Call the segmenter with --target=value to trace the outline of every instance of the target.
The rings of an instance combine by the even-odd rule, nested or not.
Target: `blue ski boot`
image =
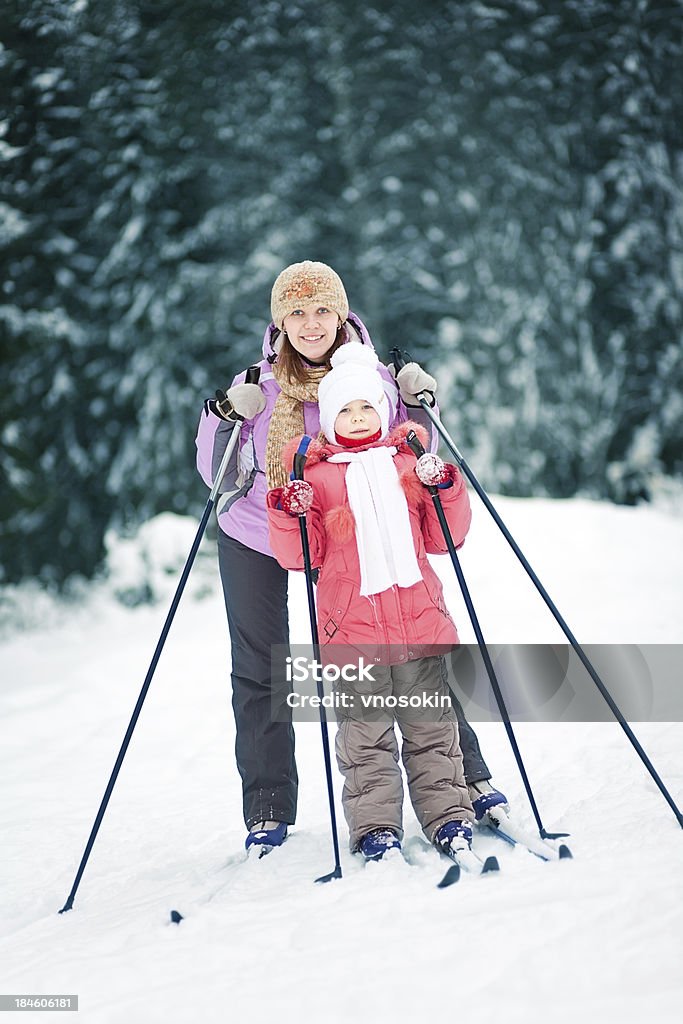
[[[259,856],[263,856],[268,853],[275,847],[281,846],[287,837],[287,824],[283,822],[265,821],[253,824],[245,842],[245,847],[248,852],[253,847],[259,847]]]
[[[485,815],[487,811],[496,806],[504,805],[507,810],[507,798],[503,793],[492,787],[488,780],[482,780],[468,784],[468,790],[477,823],[480,822]]]
[[[378,828],[370,831],[363,837],[359,845],[359,852],[364,856],[366,860],[379,860],[390,850],[401,851],[401,844],[397,835],[393,830],[386,828]]]
[[[440,852],[451,857],[457,852],[468,852],[471,848],[473,833],[472,828],[468,821],[452,820],[442,825],[434,836],[433,843]]]

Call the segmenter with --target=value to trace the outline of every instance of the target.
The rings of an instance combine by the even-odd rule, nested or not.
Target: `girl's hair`
[[[286,334],[283,331],[275,341],[279,341],[281,346],[277,355],[277,363],[285,372],[290,382],[306,383],[306,377],[307,363],[302,359],[301,355],[291,344]],[[325,355],[325,364],[330,370],[331,366],[330,359],[333,353],[344,343],[349,339],[349,333],[346,324],[340,324],[334,342]],[[355,330],[351,336],[355,337]]]

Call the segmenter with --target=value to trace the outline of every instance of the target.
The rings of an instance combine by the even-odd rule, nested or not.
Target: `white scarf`
[[[395,447],[379,446],[360,452],[347,451],[330,456],[328,462],[349,463],[345,480],[350,505],[356,523],[356,540],[361,572],[360,596],[367,596],[385,591],[394,585],[407,588],[419,582],[422,578],[415,551],[407,503],[394,462]]]

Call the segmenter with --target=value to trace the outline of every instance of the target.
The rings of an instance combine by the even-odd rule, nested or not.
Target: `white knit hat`
[[[377,370],[379,362],[375,353],[370,347],[359,342],[349,341],[338,348],[331,357],[332,370],[319,382],[318,395],[321,429],[330,443],[335,443],[335,421],[340,411],[348,402],[363,399],[373,406],[380,419],[382,439],[387,434],[389,423],[389,405],[382,378]]]

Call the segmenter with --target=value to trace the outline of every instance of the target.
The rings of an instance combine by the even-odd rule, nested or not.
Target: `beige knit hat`
[[[342,323],[347,319],[349,311],[348,301],[342,281],[332,268],[322,262],[305,261],[288,266],[282,271],[274,283],[271,295],[271,310],[273,321],[278,328],[282,330],[284,318],[305,302],[314,301],[326,306],[338,314]]]

